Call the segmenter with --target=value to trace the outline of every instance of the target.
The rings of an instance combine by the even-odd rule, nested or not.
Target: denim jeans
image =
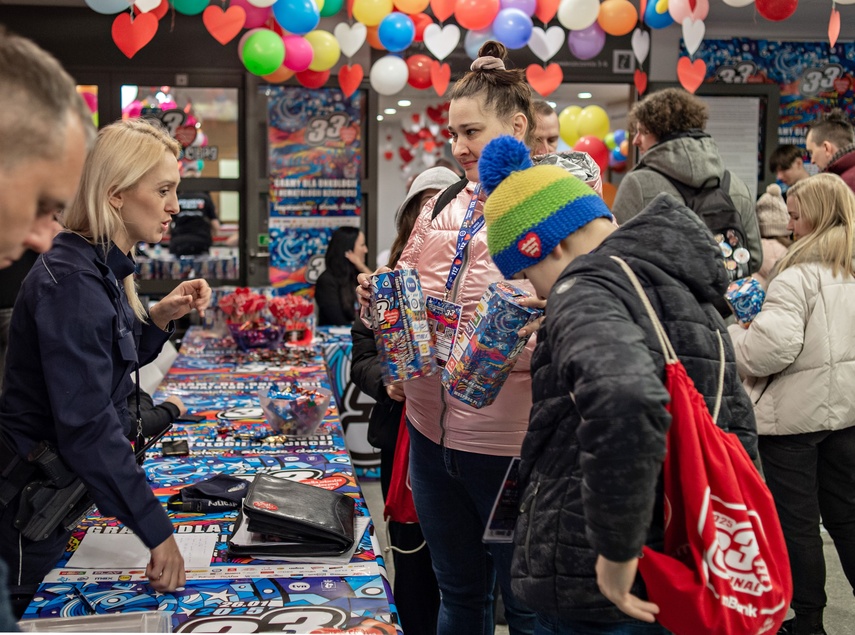
[[[669,632],[657,623],[648,623],[639,621],[612,623],[565,621],[548,616],[538,615],[535,635],[598,635],[602,634],[611,635],[668,635]]]
[[[851,586],[855,587],[855,426],[839,430],[789,435],[759,436],[759,449],[767,484],[774,498],[788,549],[794,586],[792,607],[796,613],[805,613],[824,609],[827,600],[825,591],[826,573],[822,538],[820,532],[820,519],[833,540],[844,572]]]
[[[429,545],[441,598],[437,635],[492,635],[494,628],[493,590],[497,578],[502,592],[510,635],[531,635],[534,629],[534,615],[515,600],[510,589],[510,569],[513,547],[511,543],[484,545],[482,538],[488,517],[505,476],[511,458],[453,450],[435,444],[408,424],[410,436],[410,479],[416,508],[424,535]]]

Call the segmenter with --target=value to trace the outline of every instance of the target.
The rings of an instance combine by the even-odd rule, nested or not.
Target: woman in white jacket
[[[832,537],[848,581],[855,587],[855,382],[855,268],[853,264],[853,237],[855,233],[855,197],[844,181],[834,174],[824,173],[803,180],[790,188],[787,202],[790,228],[796,241],[778,264],[777,275],[770,281],[764,306],[747,330],[736,325],[729,327],[741,375],[757,379],[751,394],[755,406],[760,452],[767,483],[774,496],[788,547],[794,585],[792,607],[797,615],[784,623],[780,633],[800,635],[825,634],[821,618],[826,603],[823,546],[819,525],[820,519]]]

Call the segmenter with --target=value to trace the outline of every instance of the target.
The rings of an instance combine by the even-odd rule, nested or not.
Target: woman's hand
[[[361,307],[368,308],[369,306],[371,294],[371,289],[370,276],[378,274],[393,271],[389,268],[384,266],[379,268],[374,272],[360,273],[357,278],[358,284],[356,291],[358,301]]]
[[[405,399],[404,389],[402,384],[398,382],[385,386],[387,394],[391,399],[402,403]]]
[[[545,315],[542,315],[541,317],[521,328],[518,332],[518,336],[525,338],[529,337],[539,329],[545,319]],[[518,303],[522,306],[533,308],[537,308],[545,311],[547,301],[539,299],[533,296],[521,299]]]
[[[597,583],[602,594],[619,609],[632,618],[651,623],[655,622],[656,616],[659,612],[659,607],[655,604],[641,599],[629,592],[636,577],[638,557],[625,562],[617,562],[611,561],[599,554],[596,564]]]
[[[164,401],[164,403],[168,402],[174,404],[179,410],[179,416],[186,414],[188,410],[187,407],[182,400],[178,396],[174,395],[169,395]]]
[[[345,256],[357,269],[361,273],[371,274],[371,270],[362,259],[355,254],[353,250],[349,250],[345,252]]]
[[[166,329],[170,321],[181,318],[195,308],[200,315],[204,315],[204,310],[209,306],[211,298],[211,288],[204,279],[194,279],[181,282],[174,290],[151,308],[150,315],[153,322],[162,330]]]
[[[184,561],[173,535],[151,550],[151,558],[146,570],[146,575],[152,588],[161,593],[174,591],[186,583]]]

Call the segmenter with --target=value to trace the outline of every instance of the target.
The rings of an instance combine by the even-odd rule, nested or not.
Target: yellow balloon
[[[308,33],[304,36],[305,40],[309,43],[313,51],[312,61],[309,66],[309,70],[320,72],[331,69],[338,61],[341,53],[340,46],[336,38],[331,33],[321,30],[315,30]]]
[[[594,105],[583,108],[576,120],[576,128],[580,137],[588,136],[592,136],[602,140],[608,133],[610,129],[610,123],[608,115],[602,107]]]
[[[560,135],[563,141],[572,147],[578,140],[580,136],[577,130],[576,121],[582,110],[580,106],[575,105],[564,108],[559,115],[559,119]]]
[[[379,24],[385,16],[392,12],[393,8],[393,0],[355,0],[353,7],[353,15],[356,20],[368,26],[375,26]]]
[[[317,6],[320,12],[321,11],[322,11],[325,3],[324,0],[315,0]]]
[[[417,14],[423,12],[428,7],[430,0],[393,0],[393,3],[396,9],[406,14],[411,15]]]

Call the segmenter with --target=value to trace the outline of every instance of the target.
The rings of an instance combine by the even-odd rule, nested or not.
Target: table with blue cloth
[[[68,562],[86,539],[98,542],[100,535],[130,533],[114,519],[92,514],[75,529],[62,559],[45,578],[23,619],[150,611],[169,611],[173,632],[209,632],[366,633],[389,634],[401,632],[377,541],[370,521],[349,563],[274,561],[229,556],[227,550],[238,510],[208,514],[169,512],[178,540],[183,534],[216,535],[209,565],[188,567],[186,587],[173,593],[157,593],[147,582],[144,568],[106,567],[86,570]],[[321,346],[238,352],[227,335],[193,326],[184,337],[180,353],[154,397],[156,403],[171,394],[179,395],[191,412],[202,416],[201,423],[176,423],[163,440],[188,440],[189,456],[163,456],[159,445],[150,450],[143,467],[154,492],[164,503],[181,488],[223,473],[251,480],[255,474],[268,473],[341,492],[355,499],[357,515],[369,516],[346,445],[334,400],[317,434],[302,438],[278,436],[266,423],[257,394],[275,382],[296,381],[300,387],[331,387]]]

